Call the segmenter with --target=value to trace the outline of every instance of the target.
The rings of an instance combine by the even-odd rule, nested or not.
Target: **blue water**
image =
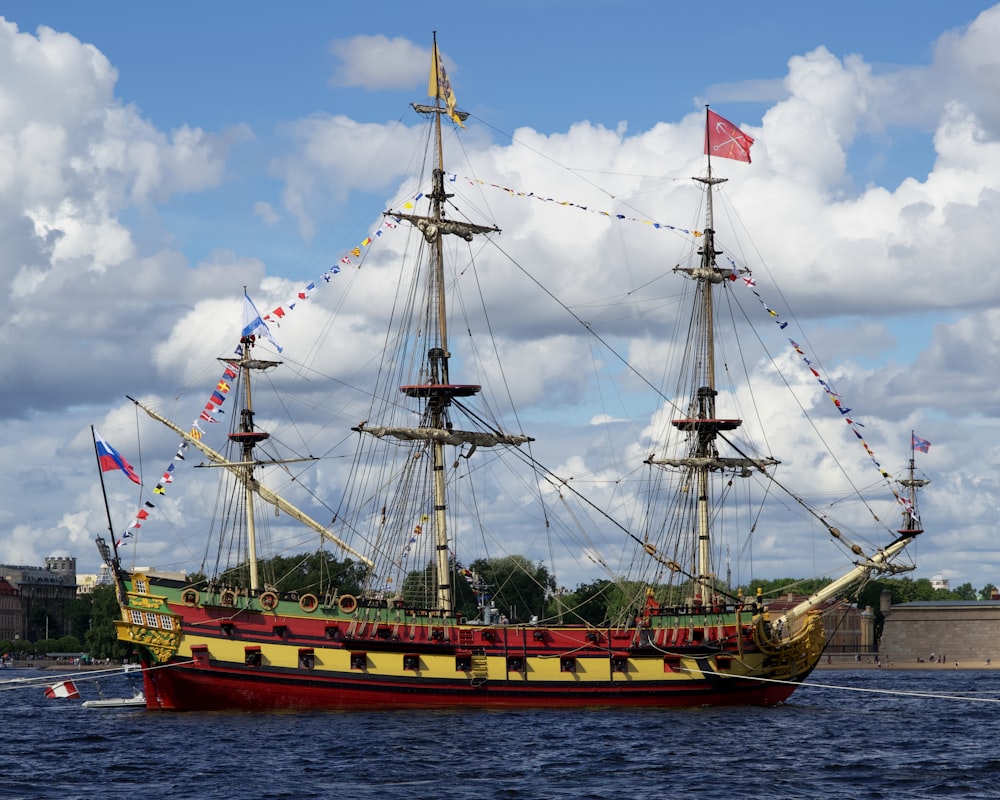
[[[663,710],[326,712],[322,713],[176,713],[82,708],[79,701],[45,699],[42,687],[16,688],[0,683],[0,791],[4,798],[130,798],[296,798],[441,800],[449,798],[594,799],[687,798],[759,800],[781,798],[1000,798],[1000,758],[995,741],[1000,719],[1000,671],[827,671],[817,672],[785,705],[773,708]],[[129,695],[123,677],[100,681],[104,695]],[[93,683],[76,681],[84,700],[98,696]],[[23,670],[4,670],[0,680],[39,674]]]

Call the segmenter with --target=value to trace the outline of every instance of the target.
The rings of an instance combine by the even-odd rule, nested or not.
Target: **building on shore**
[[[0,577],[0,639],[15,640],[15,632],[19,632],[23,626],[22,620],[23,616],[21,605],[20,593],[6,578]]]
[[[884,663],[906,663],[934,662],[952,664],[988,664],[1000,658],[1000,600],[975,600],[917,601],[892,605],[885,591],[880,603],[884,621],[879,647],[879,658]]]
[[[0,639],[34,641],[46,638],[58,638],[69,634],[68,606],[75,599],[77,591],[76,559],[65,552],[58,552],[46,558],[44,567],[19,565],[0,565]]]
[[[89,594],[93,593],[94,589],[100,586],[114,586],[114,580],[110,568],[107,564],[102,563],[100,566],[100,572],[95,574],[77,574],[77,590],[78,594]]]
[[[0,564],[0,640],[29,642],[33,644],[43,639],[58,639],[71,633],[70,605],[78,595],[92,593],[97,586],[113,586],[113,577],[107,565],[102,564],[98,574],[76,574],[76,557],[60,551],[46,558],[44,566],[8,565]],[[150,572],[180,580],[186,579],[184,572],[157,572],[149,567],[134,567],[136,572]]]

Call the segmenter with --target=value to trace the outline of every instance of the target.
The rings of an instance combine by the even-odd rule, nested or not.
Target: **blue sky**
[[[388,165],[415,124],[409,102],[424,100],[431,33],[435,29],[460,104],[473,115],[453,146],[484,179],[589,205],[623,203],[636,215],[684,225],[691,221],[677,199],[635,179],[679,181],[697,157],[699,116],[705,103],[755,136],[754,164],[724,167],[757,247],[828,365],[866,405],[879,452],[904,447],[912,427],[936,444],[924,462],[935,480],[926,507],[928,565],[918,575],[941,571],[957,582],[1000,583],[1000,562],[992,535],[1000,492],[993,455],[1000,401],[988,377],[1000,364],[993,345],[1000,289],[990,234],[996,229],[1000,127],[996,50],[1000,13],[988,3],[837,3],[697,4],[638,2],[413,3],[391,8],[348,3],[136,3],[14,2],[2,9],[9,27],[0,38],[0,227],[8,248],[2,268],[6,362],[0,405],[10,483],[19,499],[0,510],[0,563],[38,563],[53,550],[69,549],[85,571],[97,568],[91,534],[102,527],[85,433],[92,422],[115,444],[135,437],[124,395],[146,391],[168,399],[202,378],[191,353],[214,359],[244,284],[267,306],[319,273],[375,224],[383,207],[401,194],[403,174]],[[575,291],[580,260],[613,257],[611,236],[574,249],[572,220],[483,192],[516,253],[549,257],[552,285]],[[562,328],[534,306],[511,341]],[[559,444],[584,451],[587,432],[565,430]],[[784,574],[807,575],[813,563],[783,563]],[[639,394],[622,400],[630,415],[650,402]],[[151,541],[150,560],[165,552],[165,537]],[[536,233],[520,240],[515,222]],[[653,247],[635,240],[636,258]],[[289,351],[301,334],[289,327]]]

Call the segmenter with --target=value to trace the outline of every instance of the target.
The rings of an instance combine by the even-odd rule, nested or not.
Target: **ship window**
[[[339,626],[335,625],[325,627],[325,634],[327,638],[336,641],[342,640],[343,636]]]
[[[130,609],[130,615],[132,623],[138,625],[143,625],[143,615],[141,611],[134,609]]]
[[[507,671],[520,672],[524,671],[524,657],[520,656],[507,656]]]
[[[406,670],[416,671],[420,669],[420,660],[419,655],[413,654],[403,654],[403,669]]]
[[[314,669],[315,665],[315,657],[313,648],[299,648],[298,662],[300,668],[310,670]]]
[[[678,671],[680,668],[681,660],[679,656],[671,656],[669,655],[664,657],[664,671],[669,672]]]
[[[148,627],[157,627],[157,615],[151,612],[145,612],[145,622]]]
[[[716,664],[718,669],[728,670],[731,669],[732,659],[730,656],[717,656],[716,660]]]
[[[611,662],[611,666],[612,672],[619,673],[627,673],[628,669],[628,657],[624,655],[613,655]]]
[[[260,666],[262,662],[262,654],[259,646],[247,646],[245,649],[245,664],[248,666]]]
[[[191,650],[194,663],[199,666],[209,666],[209,655],[207,645],[193,645]]]
[[[576,671],[576,661],[575,657],[562,657],[560,660],[560,672],[569,672],[571,673]]]
[[[350,655],[350,663],[351,669],[362,670],[367,668],[367,654],[364,652],[352,652]]]
[[[170,616],[166,615],[160,615],[159,617],[160,627],[166,630],[174,630],[173,620]]]
[[[144,594],[148,594],[148,585],[145,579],[137,578],[134,585],[136,592]]]
[[[471,671],[472,667],[472,659],[471,654],[456,655],[456,671],[460,671],[464,672]]]

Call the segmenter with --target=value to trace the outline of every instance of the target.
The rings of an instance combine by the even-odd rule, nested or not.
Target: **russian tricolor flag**
[[[94,437],[98,460],[102,472],[121,470],[136,484],[141,484],[141,480],[127,460],[102,438],[95,428]]]

